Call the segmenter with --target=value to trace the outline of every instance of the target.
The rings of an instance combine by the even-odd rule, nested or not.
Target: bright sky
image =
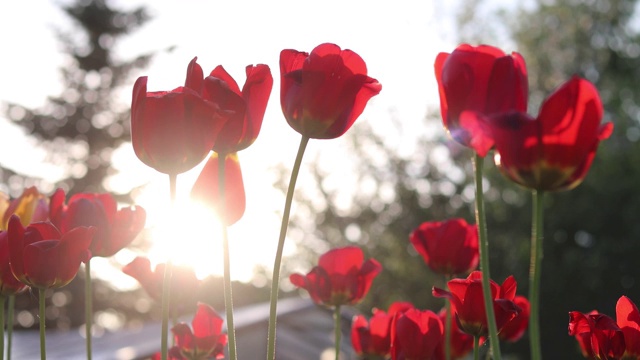
[[[118,0],[110,3],[123,7],[148,6],[155,19],[117,47],[117,53],[123,58],[176,45],[175,52],[160,54],[142,74],[149,77],[149,91],[168,90],[183,84],[187,63],[196,55],[206,74],[221,63],[242,87],[245,79],[244,69],[247,64],[267,63],[273,72],[274,85],[260,136],[252,146],[239,154],[243,170],[247,199],[247,209],[243,219],[231,228],[232,278],[250,280],[254,263],[272,267],[284,197],[271,187],[275,175],[267,170],[279,162],[292,166],[300,135],[286,125],[279,106],[279,52],[287,47],[306,52],[326,41],[356,51],[367,63],[370,75],[383,83],[382,93],[372,99],[359,120],[369,122],[382,131],[391,127],[389,120],[392,116],[419,131],[428,107],[437,105],[437,87],[433,73],[433,62],[438,51],[449,52],[455,47],[452,16],[459,1],[443,5],[422,1],[383,2],[356,0],[329,0],[303,7],[300,1],[217,1],[175,0],[131,1]],[[36,9],[31,2],[0,2],[0,47],[3,51],[0,73],[0,99],[37,107],[45,102],[47,95],[61,92],[58,69],[64,59],[53,35],[54,27],[69,28],[70,24],[52,2],[41,2]],[[116,192],[150,182],[150,186],[137,201],[149,211],[149,226],[159,225],[167,215],[160,210],[168,201],[168,183],[164,176],[148,168],[135,157],[131,147],[127,146],[115,152],[114,168],[127,171],[111,179],[110,185]],[[55,170],[42,163],[42,156],[16,129],[0,118],[0,130],[5,140],[0,143],[0,165],[23,172],[56,176]],[[189,246],[205,246],[196,250],[187,247],[186,240],[171,239],[175,263],[194,263],[201,276],[208,272],[221,273],[222,258],[219,243],[196,241]],[[328,141],[312,140],[304,159],[311,160],[320,152],[323,158],[339,158],[347,145],[341,138]],[[183,185],[179,197],[185,199],[198,170],[179,176],[178,183]],[[183,221],[196,230],[204,219],[188,213]],[[132,81],[122,93],[122,103],[130,104]],[[158,249],[150,255],[154,261],[165,261],[167,255]],[[134,256],[129,252],[121,252],[117,259],[125,263]],[[304,168],[298,183],[304,187]],[[349,172],[338,164],[335,171]]]

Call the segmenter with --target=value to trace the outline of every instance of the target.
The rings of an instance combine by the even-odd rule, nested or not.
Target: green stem
[[[218,187],[220,207],[219,213],[222,218],[223,252],[224,256],[224,297],[227,322],[228,348],[230,360],[237,360],[236,349],[236,342],[233,313],[233,302],[231,276],[229,243],[227,227],[226,221],[224,220],[226,204],[225,183],[225,170],[226,154],[218,154]]]
[[[446,299],[445,302],[446,315],[445,320],[445,360],[451,360],[451,332],[453,315],[451,312],[452,308],[450,299]],[[445,285],[448,291],[448,281],[452,278],[448,275],[445,275]]]
[[[481,339],[477,336],[474,336],[473,343],[473,359],[475,360],[479,360],[479,339]]]
[[[40,336],[40,346],[41,360],[46,360],[46,354],[45,331],[45,293],[45,289],[39,288],[39,318],[40,324],[39,322]]]
[[[162,313],[161,336],[161,360],[167,360],[168,356],[168,330],[170,302],[170,286],[172,271],[172,263],[170,258],[168,258],[165,265],[163,277],[162,292]],[[171,211],[174,211],[176,199],[176,194],[177,174],[169,174],[169,178],[171,207]]]
[[[91,360],[92,356],[92,318],[93,314],[92,303],[92,289],[90,263],[90,258],[85,265],[85,320],[86,342],[86,348],[87,360]]]
[[[0,359],[4,359],[4,341],[5,335],[4,331],[5,323],[5,309],[6,297],[2,295],[0,295]]]
[[[482,275],[482,281],[483,295],[489,333],[490,344],[495,360],[501,360],[501,355],[496,322],[493,305],[493,299],[490,284],[489,252],[485,212],[484,205],[482,177],[483,165],[483,158],[475,153],[474,162],[475,181],[476,209],[476,222],[478,226],[479,238],[479,246],[480,264]]]
[[[541,273],[543,254],[543,206],[544,192],[533,190],[533,200],[532,231],[531,242],[531,251],[529,285],[530,317],[529,324],[529,332],[531,356],[531,360],[540,360],[541,356],[539,301],[540,293]]]
[[[291,208],[295,186],[304,153],[309,140],[307,136],[302,136],[301,140],[292,171],[288,189],[287,191],[279,238],[274,264],[272,280],[270,303],[270,312],[268,334],[267,359],[275,360],[275,345],[277,309],[277,305],[279,286],[280,269],[281,265],[282,257]]]
[[[340,305],[336,305],[335,307],[334,314],[334,322],[335,344],[335,360],[339,360],[340,356],[340,348],[342,331],[341,324],[341,318]]]
[[[15,295],[10,295],[9,298],[8,308],[7,323],[7,354],[6,359],[10,360],[12,352],[12,338],[14,322],[15,300]]]

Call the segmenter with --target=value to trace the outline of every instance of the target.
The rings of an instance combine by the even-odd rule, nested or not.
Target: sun
[[[152,184],[136,199],[136,203],[145,208],[147,212],[147,227],[150,231],[151,245],[148,252],[139,255],[148,257],[153,264],[164,263],[169,260],[175,265],[188,266],[193,268],[199,279],[210,275],[223,276],[223,255],[222,226],[214,211],[201,203],[191,199],[188,194],[190,189],[178,189],[177,200],[173,208],[170,204],[166,188]],[[246,282],[263,283],[264,279],[255,279],[255,269],[259,267],[271,269],[275,253],[276,237],[270,242],[267,234],[276,233],[277,219],[264,214],[264,210],[259,203],[253,203],[247,210],[241,220],[228,228],[230,253],[231,275],[232,280]]]

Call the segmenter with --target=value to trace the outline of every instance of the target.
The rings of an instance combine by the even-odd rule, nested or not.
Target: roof
[[[334,359],[333,351],[334,345],[334,323],[332,311],[315,305],[310,299],[286,298],[278,301],[277,337],[276,348],[277,360],[313,360]],[[160,349],[160,323],[148,323],[137,329],[127,329],[114,332],[105,332],[102,336],[93,338],[93,360],[122,360],[145,359]],[[238,359],[245,360],[265,359],[269,311],[269,302],[234,309],[234,322],[236,329],[236,338]],[[48,360],[64,360],[85,359],[85,341],[82,332],[77,329],[64,332],[57,331],[47,332],[46,344]],[[33,331],[14,332],[12,358],[28,360],[40,358],[38,333]],[[351,358],[352,351],[349,339],[350,325],[353,310],[346,307],[342,313],[342,337],[341,348],[346,358]],[[190,323],[190,318],[180,319]]]

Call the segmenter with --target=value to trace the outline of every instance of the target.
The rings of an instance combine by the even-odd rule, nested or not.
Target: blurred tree
[[[130,138],[129,119],[129,105],[117,102],[115,94],[122,85],[130,86],[130,72],[146,66],[153,54],[143,54],[129,60],[118,60],[114,50],[119,40],[147,22],[150,18],[146,10],[142,7],[131,10],[116,10],[105,0],[78,0],[60,6],[73,22],[74,30],[68,31],[57,30],[56,36],[68,57],[60,70],[64,91],[59,95],[50,97],[47,105],[37,109],[29,109],[14,103],[6,105],[6,116],[25,129],[47,150],[47,160],[63,169],[66,177],[59,186],[64,187],[70,193],[86,191],[97,192],[106,191],[103,182],[112,173],[111,152]],[[3,173],[5,178],[13,174],[9,171]]]
[[[476,14],[485,14],[489,1],[467,2],[459,17],[458,35],[462,41],[493,44],[510,51],[504,44],[513,43],[526,59],[530,76],[530,113],[535,114],[543,98],[575,73],[596,83],[606,108],[605,121],[615,121],[614,135],[601,144],[592,168],[584,183],[574,190],[547,195],[542,289],[542,345],[545,358],[582,359],[576,341],[567,334],[568,312],[572,310],[587,312],[595,309],[615,317],[615,302],[623,294],[640,304],[640,267],[636,266],[640,247],[640,199],[640,126],[638,122],[640,114],[640,39],[635,19],[637,0],[541,0],[527,3],[527,7],[493,8],[491,18],[476,19]],[[310,170],[315,177],[316,191],[299,192],[297,213],[293,218],[292,236],[307,253],[290,261],[287,265],[298,269],[316,261],[318,254],[330,248],[356,242],[383,264],[384,270],[374,283],[371,293],[359,307],[367,314],[373,306],[385,308],[394,300],[409,300],[418,306],[438,309],[443,303],[431,297],[430,290],[433,285],[442,285],[442,280],[430,272],[408,242],[408,234],[423,221],[458,217],[473,220],[473,190],[469,150],[461,148],[445,138],[437,109],[432,109],[422,131],[408,130],[402,122],[396,121],[400,143],[416,142],[411,151],[402,151],[388,140],[395,137],[386,130],[378,131],[364,121],[358,123],[346,136],[352,144],[349,149],[355,176],[322,166],[322,158]],[[531,194],[502,178],[491,161],[487,161],[485,184],[492,278],[499,283],[512,273],[517,278],[520,294],[528,294],[528,278],[531,214]],[[522,359],[530,358],[526,337],[517,344],[504,344],[505,352]]]

